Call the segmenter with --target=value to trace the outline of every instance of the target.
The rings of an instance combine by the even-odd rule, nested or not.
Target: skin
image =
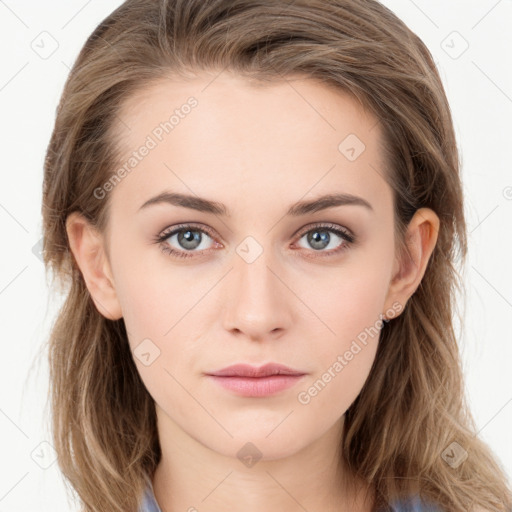
[[[336,455],[346,411],[361,391],[375,358],[378,336],[374,336],[307,404],[299,403],[298,394],[316,383],[365,328],[372,326],[398,303],[402,308],[420,283],[437,238],[439,219],[431,209],[418,209],[407,230],[411,258],[399,260],[395,253],[392,190],[383,178],[380,124],[348,95],[307,78],[255,87],[243,78],[224,72],[212,81],[214,75],[201,75],[189,81],[164,80],[133,95],[118,114],[123,123],[115,128],[126,159],[170,113],[193,95],[199,103],[112,191],[108,231],[98,234],[79,213],[68,216],[67,227],[71,248],[99,312],[110,319],[124,318],[132,351],[147,338],[161,353],[148,367],[134,357],[141,378],[155,401],[163,456],[153,480],[156,499],[164,512],[192,510],[209,511],[371,510],[371,499],[362,497],[366,485],[350,476]],[[203,373],[245,361],[257,366],[274,361],[307,373],[296,386],[266,398],[241,398],[210,381]],[[184,222],[211,229],[190,259],[165,254],[153,240],[167,228]],[[228,217],[163,203],[138,210],[143,203],[164,191],[191,194],[226,204],[232,215]],[[285,215],[289,207],[296,202],[343,191],[366,199],[374,210],[357,205],[343,205],[296,217]],[[347,242],[330,230],[330,245],[316,250],[305,234],[319,222],[347,229],[357,240],[336,255],[326,256]],[[355,134],[367,147],[351,162],[337,147],[350,134]],[[263,251],[252,263],[241,257],[236,250],[249,235]],[[248,441],[255,445],[263,457],[249,468],[236,455]],[[176,235],[163,243],[185,252]],[[355,483],[356,493],[344,481]]]

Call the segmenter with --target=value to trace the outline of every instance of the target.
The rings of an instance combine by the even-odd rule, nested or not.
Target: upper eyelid
[[[352,232],[347,228],[343,226],[330,222],[323,222],[319,221],[321,222],[314,223],[298,230],[296,233],[299,234],[303,234],[315,229],[336,230],[344,232],[352,236]]]
[[[182,223],[184,224],[179,224],[165,228],[161,233],[161,236],[168,235],[169,237],[171,233],[173,233],[190,228],[210,234],[211,230],[203,225],[197,225],[193,223]]]

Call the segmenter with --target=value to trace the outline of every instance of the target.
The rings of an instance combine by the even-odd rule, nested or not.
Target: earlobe
[[[71,251],[84,279],[85,283],[98,311],[105,317],[111,320],[117,320],[123,316],[115,288],[113,277],[105,248],[103,237],[90,223],[85,217],[77,212],[73,212],[66,220],[66,227]]]
[[[437,241],[439,230],[440,222],[438,217],[433,210],[426,208],[422,208],[416,211],[408,226],[406,238],[407,251],[402,255],[401,260],[397,266],[398,270],[391,281],[386,302],[390,304],[398,301],[404,309],[406,303],[416,290],[420,284]]]

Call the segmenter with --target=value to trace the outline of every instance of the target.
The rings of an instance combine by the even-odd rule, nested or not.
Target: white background
[[[34,253],[42,235],[40,211],[44,153],[53,127],[55,111],[68,71],[87,37],[98,23],[122,2],[118,0],[61,0],[31,1],[0,0],[0,33],[2,57],[0,68],[1,145],[0,218],[1,237],[0,294],[1,353],[0,358],[0,462],[0,512],[79,510],[67,504],[64,484],[52,454],[44,407],[48,395],[46,354],[37,355],[45,341],[59,301],[50,299],[42,262]],[[465,372],[467,393],[480,435],[495,452],[508,474],[512,476],[512,371],[512,338],[509,320],[512,315],[511,225],[512,215],[511,130],[512,94],[511,50],[512,46],[512,1],[508,0],[434,0],[385,0],[384,4],[396,12],[427,44],[439,66],[451,106],[462,157],[470,251],[465,277],[468,291],[464,327],[459,337]]]

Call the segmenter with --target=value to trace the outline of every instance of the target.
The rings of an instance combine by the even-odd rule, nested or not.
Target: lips
[[[208,378],[226,390],[243,397],[261,398],[276,394],[294,386],[307,374],[277,363],[270,363],[260,367],[256,367],[245,364],[238,364],[213,372],[207,374]]]
[[[241,377],[256,378],[269,377],[275,375],[281,375],[300,376],[305,374],[305,372],[298,371],[283,365],[275,363],[269,363],[260,367],[256,367],[246,364],[241,364],[233,365],[217,371],[207,374],[209,375],[223,377]]]

